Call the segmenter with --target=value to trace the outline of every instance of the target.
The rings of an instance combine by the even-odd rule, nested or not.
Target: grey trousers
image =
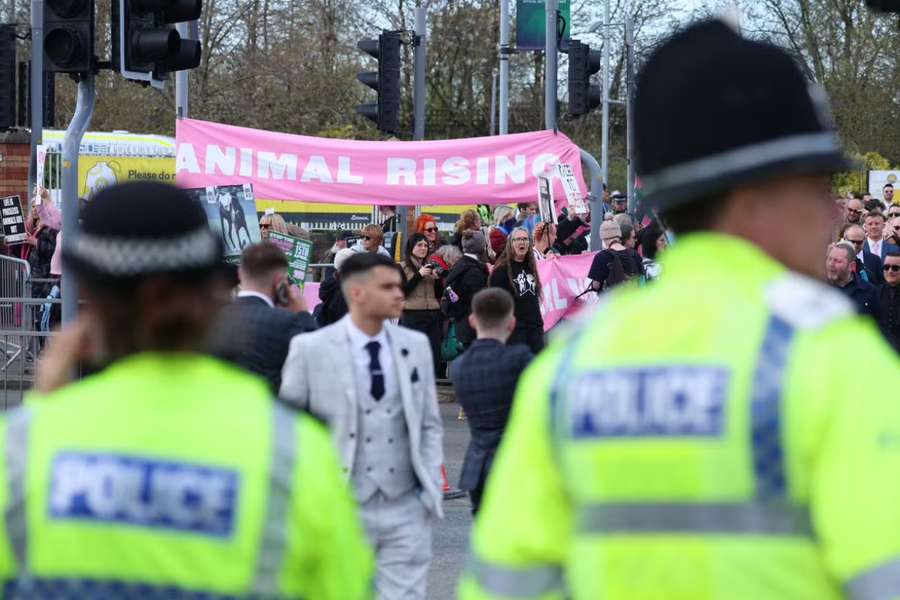
[[[390,501],[379,492],[361,506],[362,521],[376,556],[376,566],[375,587],[378,600],[424,600],[426,596],[427,573],[432,556],[432,518],[414,491]]]

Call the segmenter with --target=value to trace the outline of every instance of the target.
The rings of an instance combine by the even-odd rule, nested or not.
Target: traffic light
[[[31,61],[19,61],[18,66],[18,126],[30,128],[32,124],[31,99]],[[56,126],[55,119],[55,72],[44,72],[42,79],[42,94],[43,126],[52,128]]]
[[[94,69],[94,0],[45,0],[44,5],[43,32],[44,38],[43,43],[44,47],[43,70],[48,72],[85,73]]]
[[[599,86],[590,85],[590,76],[599,71],[601,64],[601,54],[597,51],[592,51],[589,45],[584,44],[577,40],[571,40],[568,50],[569,61],[568,78],[568,113],[574,116],[585,115],[602,104],[602,92]]]
[[[112,66],[128,79],[147,82],[156,87],[163,87],[169,72],[195,68],[199,65],[201,50],[199,41],[182,39],[173,24],[198,19],[202,10],[202,0],[113,0],[112,23]]]
[[[0,131],[4,131],[15,126],[16,112],[15,82],[16,74],[16,39],[15,34],[16,26],[12,24],[0,25]]]
[[[358,41],[358,48],[378,60],[378,72],[362,72],[357,75],[358,81],[378,92],[377,102],[357,106],[357,113],[375,122],[379,130],[388,134],[397,135],[400,131],[401,79],[401,33],[384,31],[377,39],[369,39]]]
[[[872,8],[885,12],[896,13],[900,13],[900,0],[866,0],[868,5]]]

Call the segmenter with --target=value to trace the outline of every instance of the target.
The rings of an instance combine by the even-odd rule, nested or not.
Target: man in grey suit
[[[281,399],[327,421],[337,446],[345,474],[352,482],[368,535],[377,556],[376,590],[379,600],[424,600],[427,572],[431,557],[431,533],[433,518],[442,517],[440,475],[442,460],[442,430],[429,340],[423,334],[385,322],[401,315],[404,301],[399,268],[390,258],[374,253],[360,253],[343,262],[339,275],[350,313],[336,324],[293,338],[282,375]]]

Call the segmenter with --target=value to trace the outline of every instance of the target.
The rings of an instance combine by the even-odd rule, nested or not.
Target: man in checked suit
[[[469,317],[470,324],[477,333],[477,338],[463,354],[450,364],[450,374],[458,400],[466,415],[471,437],[464,461],[459,486],[461,490],[469,490],[473,515],[477,514],[491,466],[507,424],[518,379],[534,355],[526,345],[505,345],[515,327],[514,302],[509,292],[501,288],[487,288],[474,295],[472,302],[472,313]]]
[[[235,363],[267,380],[275,393],[280,388],[281,374],[291,339],[296,335],[317,329],[315,320],[308,311],[302,293],[291,286],[288,277],[288,261],[282,250],[269,241],[249,246],[243,251],[239,271],[241,289],[236,300],[223,310],[214,329],[210,345],[212,354]]]
[[[423,600],[426,596],[426,578],[431,556],[432,522],[442,516],[440,478],[442,459],[442,426],[437,401],[434,370],[429,341],[424,334],[386,322],[401,315],[404,302],[400,270],[391,259],[376,253],[360,253],[344,261],[338,273],[350,313],[339,321],[314,333],[293,338],[283,372],[280,398],[327,421],[339,451],[344,474],[351,480],[367,533],[377,556],[376,590],[379,600]]]

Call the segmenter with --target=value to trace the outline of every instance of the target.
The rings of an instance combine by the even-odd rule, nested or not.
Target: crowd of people
[[[900,353],[900,267],[900,204],[893,203],[894,193],[893,185],[889,183],[883,187],[883,201],[868,194],[852,194],[848,197],[836,199],[840,214],[837,225],[837,240],[828,248],[826,267],[827,282],[839,289],[851,299],[860,313],[871,316],[877,323],[886,340]]]

